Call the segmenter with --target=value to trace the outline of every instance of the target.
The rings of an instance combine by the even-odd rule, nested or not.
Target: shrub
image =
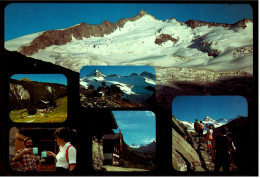
[[[29,107],[27,110],[29,115],[35,115],[37,111],[37,109],[33,107]]]

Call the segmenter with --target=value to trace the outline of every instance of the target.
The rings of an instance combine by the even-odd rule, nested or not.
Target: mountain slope
[[[252,73],[253,61],[253,25],[252,20],[246,19],[240,21],[234,24],[221,24],[196,21],[179,22],[173,18],[163,21],[156,18],[142,10],[136,17],[120,20],[116,23],[105,21],[99,25],[90,25],[82,23],[66,29],[47,31],[29,35],[5,42],[5,49],[18,51],[28,56],[50,62],[77,71],[85,65],[148,65],[166,67],[181,67],[202,68],[211,69],[217,71],[243,70]]]
[[[52,105],[56,106],[56,100],[63,97],[67,96],[67,86],[60,84],[49,83],[39,82],[32,81],[28,79],[26,80],[18,80],[10,79],[9,82],[10,87],[9,96],[9,106],[10,110],[27,108],[31,105],[33,105],[41,101],[48,101],[50,105]]]
[[[138,152],[133,149],[124,142],[123,143],[123,149],[120,153],[120,166],[124,167],[133,168],[139,168],[143,169],[150,170],[154,169],[155,165],[155,153],[144,153]]]
[[[156,151],[156,142],[154,141],[149,144],[147,145],[133,147],[131,146],[133,149],[139,152],[150,152],[155,153]]]

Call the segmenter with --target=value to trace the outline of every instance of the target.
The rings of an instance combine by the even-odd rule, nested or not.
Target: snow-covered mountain
[[[156,150],[156,142],[155,140],[151,142],[150,143],[145,145],[143,144],[140,145],[136,144],[132,144],[130,147],[139,152],[155,152]]]
[[[140,145],[132,143],[134,144],[130,145],[131,148],[135,149],[140,148]]]
[[[207,129],[208,129],[210,125],[213,125],[214,128],[217,128],[221,126],[225,125],[231,121],[235,119],[228,119],[221,118],[217,120],[210,118],[212,117],[207,116],[201,121],[203,122],[205,127],[204,134],[205,134]],[[186,121],[179,121],[182,123],[187,127],[188,131],[192,132],[196,132],[194,130],[194,123]],[[239,117],[234,118],[236,119],[237,118]]]
[[[91,25],[84,23],[78,24],[65,29],[45,31],[24,36],[5,42],[5,49],[12,51],[18,51],[24,55],[56,64],[73,70],[79,72],[82,67],[86,65],[148,65],[162,67],[183,67],[204,69],[208,69],[216,71],[225,71],[240,70],[252,73],[253,65],[253,24],[252,20],[244,19],[234,24],[226,24],[212,23],[190,20],[186,22],[180,22],[173,18],[164,21],[157,19],[143,10],[141,10],[137,16],[131,18],[121,19],[116,23],[112,23],[106,20],[101,25]]]
[[[204,125],[208,128],[210,125],[213,125],[215,129],[216,128],[219,127],[228,123],[234,119],[225,119],[223,118],[216,120],[213,119],[208,116],[206,116],[203,120]]]
[[[94,86],[94,90],[97,90],[98,87],[110,87],[111,85],[115,85],[119,87],[123,92],[123,96],[125,99],[129,99],[133,101],[136,101],[141,102],[152,96],[155,90],[155,75],[151,73],[145,71],[143,72],[139,75],[135,73],[132,74],[128,76],[121,76],[116,74],[110,75],[106,75],[95,69],[94,71],[80,79],[80,84],[87,89],[90,85]],[[153,88],[153,90],[150,89]]]

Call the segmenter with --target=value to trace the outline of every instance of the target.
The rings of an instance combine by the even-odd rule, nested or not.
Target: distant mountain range
[[[225,125],[233,120],[236,120],[234,119],[239,118],[243,116],[237,116],[236,118],[230,119],[221,118],[216,120],[208,116],[206,116],[202,121],[204,124],[205,128],[204,133],[208,129],[210,125],[213,125],[214,128],[217,128],[222,126]],[[178,120],[182,123],[187,127],[188,131],[192,132],[196,132],[194,130],[194,122],[182,121]],[[195,122],[195,119],[194,120]]]
[[[173,18],[168,19],[164,21],[158,19],[144,10],[142,10],[134,17],[121,19],[114,23],[105,20],[101,25],[92,25],[84,23],[77,24],[68,28],[45,31],[31,34],[14,39],[5,42],[5,49],[12,51],[17,51],[25,55],[61,66],[79,72],[82,67],[86,65],[149,65],[159,67],[182,67],[189,68],[210,69],[216,71],[231,71],[240,70],[248,72],[252,74],[253,70],[253,20],[249,19],[242,19],[235,24],[214,23],[191,20],[184,22],[180,22]]]
[[[143,145],[132,144],[130,147],[139,152],[155,152],[156,150],[156,141],[152,141],[152,142],[146,145],[141,144]]]

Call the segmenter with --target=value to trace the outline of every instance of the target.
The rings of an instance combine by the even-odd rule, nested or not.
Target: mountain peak
[[[143,16],[147,14],[149,14],[144,10],[142,9],[138,14],[137,16]]]
[[[130,21],[134,21],[139,19],[145,16],[149,16],[153,18],[154,19],[156,19],[154,16],[148,13],[144,10],[142,9],[137,15],[137,16],[130,18],[129,19]]]
[[[137,76],[139,75],[136,73],[132,73],[130,76],[130,77]]]
[[[206,116],[203,121],[206,122],[214,122],[216,121],[208,116]]]
[[[156,76],[153,74],[149,72],[145,71],[141,73],[140,76],[149,78],[153,80],[156,80]]]
[[[153,18],[153,19],[157,19],[156,18],[148,13],[144,10],[142,9],[136,16],[129,18],[123,18],[117,21],[117,23],[116,23],[119,28],[122,28],[125,24],[125,23],[129,21],[132,22],[138,20],[147,15]]]
[[[30,79],[25,77],[25,78],[20,79],[19,81],[24,81],[29,82],[33,81]]]
[[[96,69],[94,69],[93,72],[90,73],[90,76],[101,77],[105,77],[106,75],[102,73],[98,70]]]

